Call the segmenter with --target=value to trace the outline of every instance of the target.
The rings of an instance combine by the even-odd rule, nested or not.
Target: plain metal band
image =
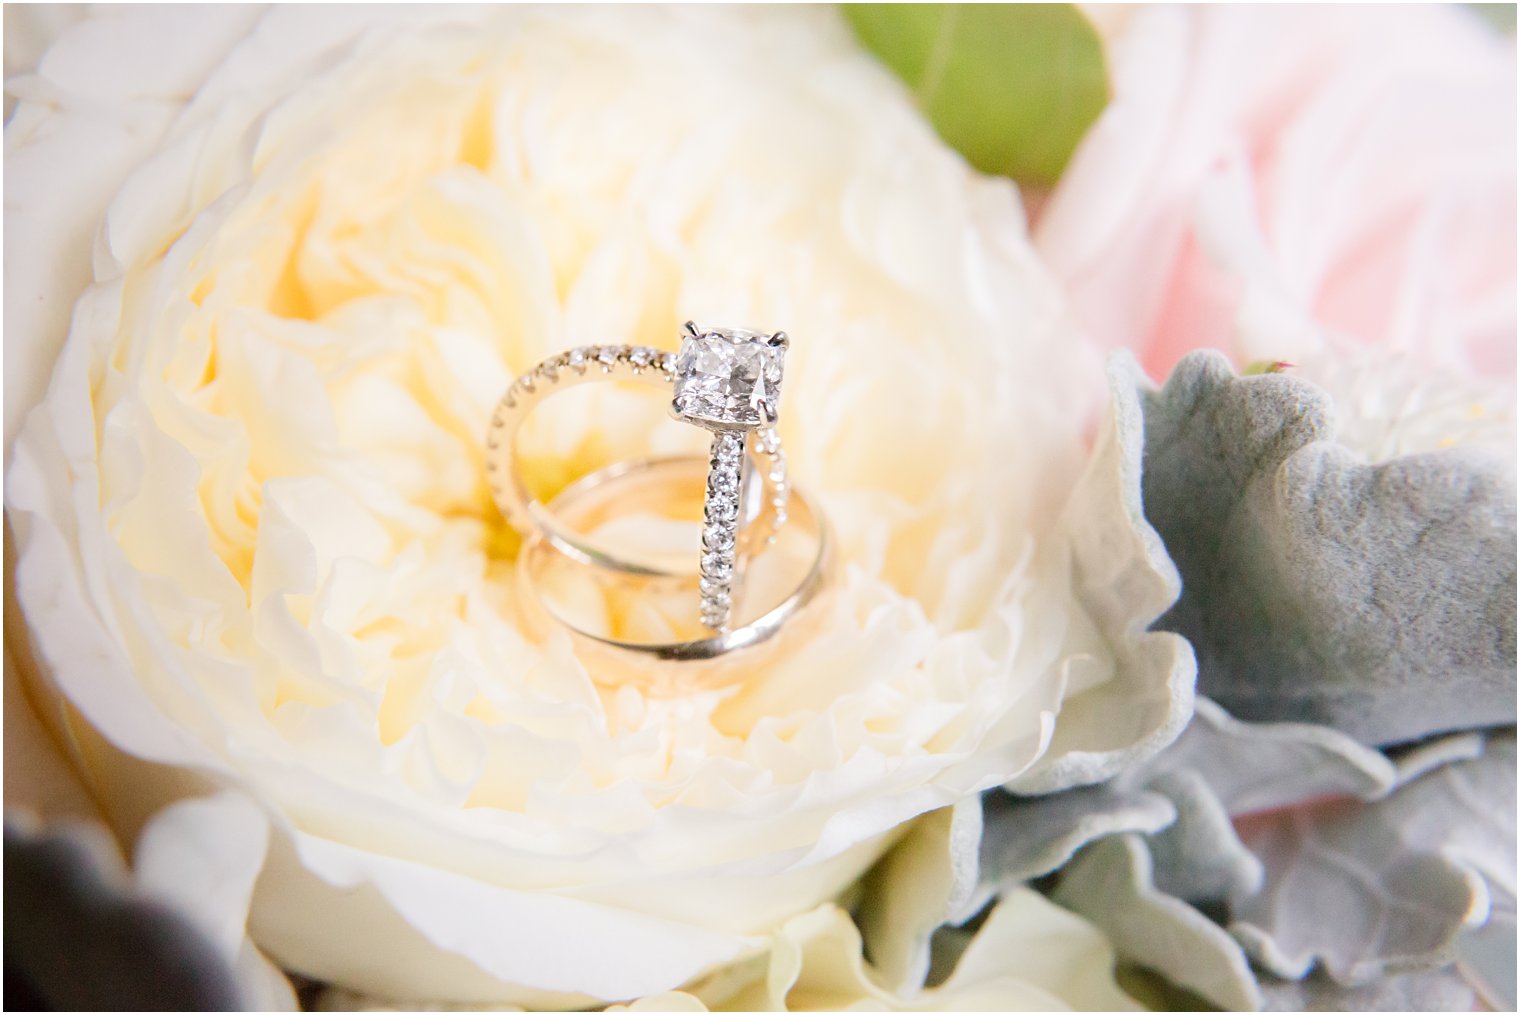
[[[589,565],[623,573],[656,577],[695,574],[695,570],[674,572],[626,559],[599,546],[567,526],[528,492],[516,465],[515,434],[523,419],[548,395],[592,381],[633,380],[672,392],[676,354],[641,346],[611,345],[577,348],[549,358],[519,377],[496,404],[486,437],[486,467],[488,484],[498,507],[511,526],[526,538],[540,533],[562,554]],[[764,495],[759,514],[741,533],[741,554],[759,551],[786,520],[787,479],[784,454],[773,430],[765,430],[747,443],[761,468]]]
[[[650,643],[625,641],[586,631],[557,611],[539,595],[533,576],[547,555],[557,551],[543,533],[535,534],[524,546],[516,566],[519,607],[532,619],[529,626],[544,629],[546,621],[570,634],[579,654],[586,653],[612,662],[627,661],[690,663],[720,659],[740,650],[751,648],[772,639],[801,611],[814,601],[825,585],[832,554],[832,538],[825,518],[801,491],[793,490],[792,525],[816,534],[816,550],[808,568],[798,585],[783,600],[753,621],[706,638],[670,643]],[[644,473],[652,475],[664,470],[705,468],[705,460],[694,458],[662,458],[618,465],[590,475],[568,487],[552,503],[566,505],[604,485]]]

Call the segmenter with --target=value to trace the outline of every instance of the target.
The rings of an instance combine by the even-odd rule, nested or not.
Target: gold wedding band
[[[807,626],[801,616],[824,588],[832,544],[825,518],[804,494],[794,490],[791,518],[784,532],[762,555],[747,562],[751,568],[767,568],[767,581],[734,602],[734,623],[722,632],[641,641],[587,620],[554,596],[555,586],[571,586],[581,601],[646,603],[661,596],[678,605],[671,613],[690,617],[686,604],[701,595],[695,577],[590,568],[577,558],[564,554],[545,532],[535,532],[524,545],[517,564],[517,599],[525,630],[542,640],[563,631],[595,681],[611,684],[635,682],[657,693],[721,685],[761,665]],[[692,456],[621,463],[584,477],[561,492],[549,504],[562,526],[583,539],[585,530],[644,511],[654,513],[674,507],[687,517],[701,500],[706,461]],[[731,654],[747,649],[737,660]]]

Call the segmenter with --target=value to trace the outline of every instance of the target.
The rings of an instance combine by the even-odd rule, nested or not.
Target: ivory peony
[[[105,10],[66,33],[26,82],[7,136],[7,284],[40,300],[6,303],[7,418],[36,402],[12,448],[6,491],[17,590],[34,656],[28,687],[125,838],[170,801],[219,789],[224,795],[178,822],[253,886],[213,921],[238,923],[280,966],[372,995],[460,1003],[588,1004],[649,996],[770,948],[776,928],[841,893],[920,815],[1004,782],[1046,789],[1099,779],[1171,740],[1185,721],[1193,673],[1186,645],[1131,651],[1152,612],[1113,602],[1091,615],[1053,526],[1080,452],[1086,352],[1027,240],[1016,191],[968,171],[827,10],[290,8]],[[480,441],[494,400],[517,371],[577,343],[634,342],[671,348],[684,318],[783,327],[792,335],[784,432],[797,482],[819,497],[840,535],[840,563],[819,636],[728,690],[662,698],[598,685],[559,636],[537,645],[519,631],[512,596],[513,542],[485,492]],[[638,393],[612,391],[575,416],[547,415],[526,435],[546,478],[681,445],[691,436]]]
[[[778,929],[774,945],[764,960],[693,985],[690,992],[675,992],[644,999],[628,1007],[633,1011],[995,1011],[1128,1011],[1140,1008],[1113,983],[1114,951],[1091,926],[1027,888],[1015,888],[993,906],[975,935],[963,931],[966,943],[952,975],[944,983],[917,996],[902,997],[880,988],[861,959],[861,935],[846,913],[831,904],[792,919]]]
[[[1215,7],[1150,7],[1099,12],[1110,51],[1115,96],[1083,141],[1040,215],[1035,237],[1042,256],[1067,287],[1083,324],[1105,345],[1132,347],[1152,377],[1165,377],[1181,355],[1195,348],[1222,347],[1242,366],[1257,360],[1301,360],[1331,346],[1362,346],[1408,357],[1421,367],[1513,380],[1515,367],[1516,260],[1516,59],[1513,39],[1501,39],[1472,12],[1453,7],[1343,8],[1238,5]]]

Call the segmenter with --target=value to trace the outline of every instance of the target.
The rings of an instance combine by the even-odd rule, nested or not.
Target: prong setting
[[[676,359],[674,407],[678,416],[685,421],[714,430],[736,429],[745,431],[773,424],[777,418],[787,338],[781,331],[772,335],[741,329],[694,330],[694,324],[684,330],[681,349]]]

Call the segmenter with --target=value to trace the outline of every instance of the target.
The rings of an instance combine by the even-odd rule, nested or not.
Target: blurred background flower
[[[1514,377],[1516,47],[1469,10],[1412,5],[1389,13],[1322,6],[1283,7],[1140,7],[1102,18],[1112,69],[1114,98],[1087,134],[1040,214],[1035,236],[1043,258],[1062,279],[1084,324],[1103,344],[1133,348],[1153,376],[1164,376],[1187,350],[1223,347],[1240,366],[1263,358],[1295,361],[1332,344],[1356,344],[1415,357],[1422,366]]]

